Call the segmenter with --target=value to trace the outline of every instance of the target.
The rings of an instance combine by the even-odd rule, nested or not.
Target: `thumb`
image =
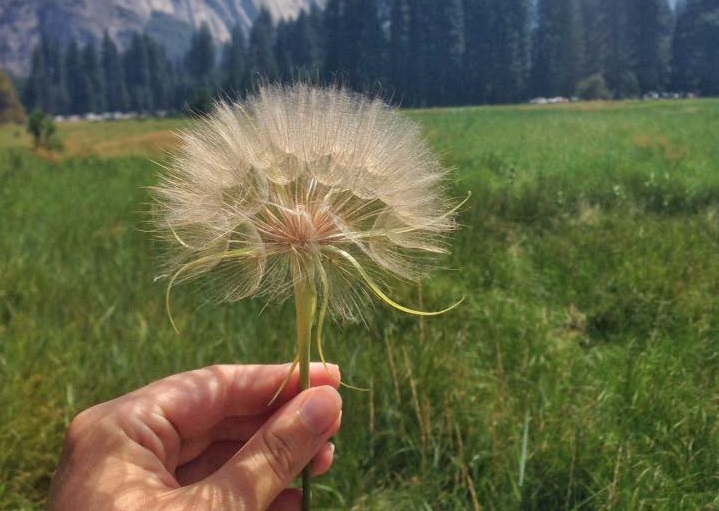
[[[224,505],[233,510],[240,503],[244,504],[236,508],[256,510],[266,509],[313,458],[339,428],[341,413],[341,399],[337,390],[329,386],[321,386],[304,391],[274,414],[246,444],[243,448],[206,482],[216,488],[223,488]]]

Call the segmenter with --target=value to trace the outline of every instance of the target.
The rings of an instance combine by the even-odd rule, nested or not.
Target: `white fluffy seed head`
[[[172,251],[168,266],[178,282],[208,273],[217,277],[214,281],[221,300],[231,301],[262,295],[280,299],[288,297],[297,278],[307,278],[326,297],[330,311],[341,317],[356,318],[368,300],[368,292],[358,271],[381,281],[391,276],[413,280],[425,274],[437,254],[446,252],[445,235],[455,227],[453,208],[444,192],[445,171],[421,137],[418,127],[382,102],[341,89],[277,85],[261,87],[257,94],[238,104],[218,103],[213,113],[180,134],[181,146],[155,189],[157,229],[169,240]]]

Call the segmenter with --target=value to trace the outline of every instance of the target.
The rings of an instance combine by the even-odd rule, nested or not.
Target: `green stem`
[[[309,371],[312,329],[316,308],[317,296],[312,277],[304,272],[296,271],[294,289],[295,298],[297,341],[301,387],[303,391],[310,387],[310,380]],[[307,465],[302,472],[303,511],[310,511],[311,489],[311,465]]]

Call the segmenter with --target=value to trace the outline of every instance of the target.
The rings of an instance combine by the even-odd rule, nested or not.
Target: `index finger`
[[[268,404],[287,376],[291,364],[277,365],[218,365],[179,374],[157,381],[132,393],[127,396],[151,403],[160,408],[161,413],[174,427],[180,438],[188,438],[204,432],[226,417],[247,417],[267,414],[281,406],[300,392],[299,371],[294,371],[285,387],[272,404]],[[340,379],[339,366],[313,363],[310,368],[311,386],[329,385],[338,388]]]

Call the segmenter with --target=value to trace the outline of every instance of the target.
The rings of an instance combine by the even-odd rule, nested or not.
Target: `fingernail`
[[[327,431],[330,427],[334,425],[341,410],[341,398],[336,390],[328,386],[324,386],[312,390],[310,395],[302,405],[298,413],[301,419],[312,433],[319,435]]]

